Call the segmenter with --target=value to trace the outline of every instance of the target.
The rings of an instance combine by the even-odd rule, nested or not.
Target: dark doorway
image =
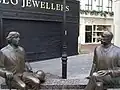
[[[61,55],[62,36],[62,23],[57,22],[45,21],[40,21],[24,20],[19,20],[7,19],[3,19],[3,26],[4,36],[5,38],[8,33],[9,32],[14,30],[18,31],[21,35],[21,41],[20,41],[22,46],[24,47],[27,53],[27,57],[29,61],[41,60],[51,58],[60,57]],[[7,42],[4,42],[4,46],[6,43]]]

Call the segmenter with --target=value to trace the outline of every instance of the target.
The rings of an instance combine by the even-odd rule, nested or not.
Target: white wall
[[[114,37],[114,44],[120,47],[120,39],[119,41],[120,35],[120,0],[114,0],[114,28],[115,26],[114,30],[115,28]]]
[[[83,10],[87,10],[85,8],[85,4],[89,3],[88,2],[88,0],[79,0],[81,4],[81,9]],[[93,0],[92,3],[93,7],[92,5],[92,9],[97,11],[98,10],[97,6],[98,4],[98,0]],[[103,11],[107,11],[108,10],[107,6],[108,8],[108,0],[103,0]]]

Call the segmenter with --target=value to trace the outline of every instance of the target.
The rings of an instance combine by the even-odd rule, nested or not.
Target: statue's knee
[[[36,79],[34,83],[37,85],[41,84],[40,83],[40,80],[38,79]]]
[[[104,85],[102,84],[104,83],[100,82],[95,83],[97,84],[97,87],[102,87]]]
[[[43,82],[45,81],[45,74],[42,70],[38,70],[36,73],[37,79],[38,77],[40,81]]]
[[[92,74],[91,79],[98,77],[97,76],[96,72]]]
[[[92,77],[98,79],[96,78],[100,78],[100,75],[96,72],[94,72],[92,76]]]
[[[20,87],[22,90],[25,90],[26,88],[26,84],[21,84]]]
[[[98,77],[98,76],[97,72],[94,72],[92,76],[94,77]]]

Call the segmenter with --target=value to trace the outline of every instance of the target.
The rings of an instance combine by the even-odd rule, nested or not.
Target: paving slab
[[[70,79],[75,79],[84,78],[89,75],[90,70],[92,65],[92,62],[93,54],[80,54],[82,55],[77,55],[68,57],[67,64],[67,78]],[[51,59],[43,61],[34,62],[30,63],[34,71],[41,70],[42,70],[46,73],[49,73],[60,76],[61,78],[62,76],[62,62],[61,58],[54,58],[56,59]]]

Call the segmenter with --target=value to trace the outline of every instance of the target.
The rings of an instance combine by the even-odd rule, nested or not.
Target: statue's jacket
[[[101,45],[95,48],[94,55],[93,63],[94,65],[94,70],[92,70],[92,73],[100,70],[112,70],[112,76],[115,77],[120,76],[120,48],[112,44],[111,46],[106,49],[102,47],[104,46]]]
[[[25,52],[23,48],[19,46],[17,47],[19,48],[14,48],[10,45],[7,45],[7,46],[1,49],[1,54],[0,67],[1,67],[0,71],[2,72],[2,70],[7,71],[9,71],[13,73],[14,74],[20,74],[21,75],[25,70],[25,60],[24,62],[25,58]]]

